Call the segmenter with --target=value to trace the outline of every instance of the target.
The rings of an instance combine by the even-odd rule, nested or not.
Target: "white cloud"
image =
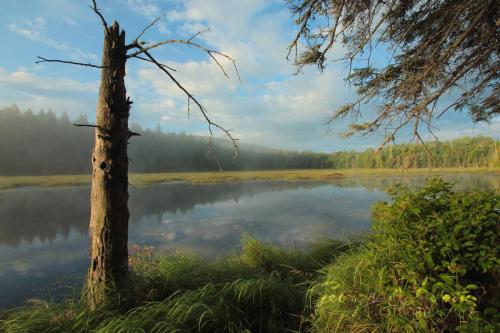
[[[437,130],[435,130],[436,136],[442,141],[455,139],[461,137],[467,136],[471,137],[475,136],[480,135],[490,136],[496,138],[500,138],[500,116],[492,120],[491,124],[480,123],[474,124],[466,120],[465,122],[455,122],[451,123],[447,121],[441,122],[436,122]],[[429,140],[435,139],[429,135],[428,135]]]
[[[72,26],[78,26],[78,23],[74,20],[71,18],[67,16],[64,16],[62,17],[63,21]]]
[[[342,81],[342,75],[334,70],[328,71],[321,75],[307,73],[301,76],[293,76],[280,81],[248,82],[240,86],[236,80],[226,80],[216,65],[207,61],[197,62],[190,61],[185,63],[163,61],[177,70],[176,77],[188,90],[194,94],[207,109],[212,120],[228,128],[234,128],[238,136],[244,141],[284,148],[313,149],[320,141],[331,140],[335,137],[327,132],[324,122],[332,107],[341,103],[343,98],[349,95]],[[135,98],[138,117],[149,122],[165,122],[164,129],[181,129],[203,135],[207,135],[205,123],[193,103],[191,105],[191,119],[186,119],[186,96],[167,76],[153,68],[142,67],[129,78],[129,90]]]
[[[290,38],[290,32],[288,28],[290,20],[289,13],[283,9],[271,9],[277,1],[262,0],[244,1],[233,0],[221,1],[189,0],[183,2],[182,8],[169,12],[167,17],[172,20],[182,20],[181,29],[184,34],[191,35],[208,26],[212,29],[209,33],[203,34],[200,38],[210,45],[236,58],[243,76],[255,76],[261,78],[268,78],[278,75],[287,75],[294,72],[294,67],[285,60],[286,51]]]
[[[0,66],[0,107],[16,104],[23,109],[30,108],[35,110],[44,109],[51,109],[57,112],[67,112],[70,116],[74,117],[81,114],[86,114],[92,117],[95,109],[95,101],[97,100],[98,82],[90,82],[86,83],[58,77],[43,77],[34,74],[25,69],[20,69],[10,72]]]
[[[333,141],[338,142],[335,136],[327,132],[324,122],[332,109],[345,101],[350,95],[342,80],[343,74],[334,67],[330,68],[322,76],[311,70],[300,76],[291,75],[296,69],[286,59],[286,48],[290,39],[288,11],[270,8],[276,1],[223,1],[189,0],[167,13],[167,20],[179,23],[181,33],[188,36],[208,26],[212,29],[197,39],[201,43],[235,57],[244,83],[239,84],[230,62],[222,62],[232,78],[227,80],[216,65],[208,60],[198,61],[175,62],[164,59],[159,60],[176,69],[175,75],[182,84],[199,99],[207,109],[212,120],[228,128],[232,128],[243,141],[284,148],[313,149],[319,146],[332,146]],[[149,66],[140,68],[127,80],[137,102],[137,114],[143,113],[145,122],[165,122],[164,129],[182,129],[199,134],[207,135],[206,126],[193,104],[191,109],[192,119],[185,119],[186,96],[162,73]]]
[[[41,17],[38,17],[32,20],[25,18],[16,19],[16,23],[7,24],[10,31],[26,38],[49,46],[63,52],[72,59],[79,60],[97,60],[97,55],[92,53],[85,52],[77,48],[65,43],[54,40],[46,35],[47,25],[46,20]]]
[[[41,77],[37,76],[31,73],[26,69],[22,68],[10,73],[4,68],[0,67],[0,84],[12,87],[36,89],[45,91],[62,92],[97,92],[98,84],[97,82],[87,83],[83,83],[78,81],[56,77],[57,78]]]

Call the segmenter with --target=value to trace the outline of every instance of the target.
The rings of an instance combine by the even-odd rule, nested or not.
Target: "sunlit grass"
[[[63,186],[82,185],[86,185],[90,183],[91,177],[90,175],[52,175],[48,176],[0,176],[0,189],[10,188],[24,186],[47,187]]]
[[[485,174],[489,173],[500,174],[500,169],[476,168],[443,168],[439,169],[409,169],[404,171],[397,169],[332,169],[310,170],[282,170],[248,171],[206,172],[139,173],[130,173],[130,182],[132,186],[142,186],[159,183],[172,182],[186,182],[196,184],[206,184],[247,181],[326,181],[342,177],[373,176],[407,176],[453,174]],[[90,184],[90,175],[51,175],[49,176],[0,176],[0,189],[4,189],[25,186],[47,187],[85,185]]]
[[[0,312],[0,332],[198,332],[282,332],[299,330],[312,309],[306,301],[306,294],[311,282],[318,278],[317,273],[320,268],[335,261],[341,254],[352,250],[354,246],[331,240],[324,240],[305,250],[285,249],[246,237],[240,252],[212,261],[207,261],[193,254],[161,255],[149,247],[132,247],[131,254],[130,298],[120,307],[104,307],[93,312],[87,310],[81,298],[76,297],[60,303],[33,299],[27,306]]]

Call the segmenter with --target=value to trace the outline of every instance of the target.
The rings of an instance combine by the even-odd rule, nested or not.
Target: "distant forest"
[[[433,142],[426,145],[391,145],[377,153],[372,148],[362,152],[348,151],[325,153],[286,151],[242,144],[236,163],[232,162],[234,152],[230,145],[222,140],[214,140],[213,149],[225,170],[317,169],[328,168],[396,168],[409,166],[420,167],[499,167],[497,146],[498,140],[482,136],[471,138],[467,137],[445,142]],[[87,119],[83,116],[71,121],[66,113],[58,117],[52,111],[35,113],[29,110],[22,112],[16,106],[0,109],[0,175],[68,174],[91,173],[91,156],[95,130],[91,128],[74,128],[73,123],[88,124]],[[212,157],[207,156],[208,145],[206,137],[173,133],[164,133],[159,129],[155,130],[143,129],[136,125],[132,125],[131,131],[139,132],[142,136],[131,138],[129,147],[130,167],[131,172],[206,171],[219,170]]]

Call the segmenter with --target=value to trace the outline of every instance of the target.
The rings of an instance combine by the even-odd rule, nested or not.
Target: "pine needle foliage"
[[[308,65],[315,65],[322,71],[330,59],[329,55],[343,49],[346,54],[340,60],[346,62],[350,70],[346,80],[357,89],[358,98],[352,102],[338,108],[331,117],[330,121],[350,115],[359,117],[362,104],[371,102],[379,107],[377,113],[372,119],[352,123],[344,135],[349,136],[357,133],[366,134],[381,130],[385,135],[382,146],[394,140],[399,130],[406,127],[412,128],[414,139],[423,142],[419,133],[422,128],[433,132],[432,122],[450,109],[468,111],[474,122],[488,122],[500,112],[500,86],[499,81],[500,57],[499,0],[417,0],[413,1],[397,0],[287,0],[299,31],[290,44],[288,56],[295,52],[295,62],[299,70]],[[372,56],[372,51],[382,49],[388,55],[384,62]],[[303,49],[300,44],[301,39],[306,43]]]

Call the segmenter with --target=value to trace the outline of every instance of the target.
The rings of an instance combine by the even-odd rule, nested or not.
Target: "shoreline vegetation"
[[[500,288],[500,256],[498,222],[500,215],[498,194],[484,189],[455,190],[452,185],[434,177],[416,191],[398,184],[388,191],[392,201],[377,203],[372,210],[372,233],[349,244],[331,240],[322,240],[305,249],[284,248],[257,240],[249,236],[244,237],[240,252],[210,261],[185,252],[172,255],[161,254],[151,247],[131,246],[130,251],[130,287],[127,299],[116,300],[93,311],[86,308],[84,294],[59,302],[32,298],[25,306],[0,311],[0,331],[8,333],[21,332],[93,332],[110,333],[155,332],[417,332],[498,332],[500,328]]]
[[[185,182],[195,184],[207,184],[252,181],[315,181],[328,182],[329,180],[347,177],[388,177],[437,176],[447,174],[491,174],[500,176],[500,168],[436,168],[432,169],[424,168],[414,168],[405,170],[397,169],[317,169],[295,170],[271,170],[208,172],[180,172],[158,173],[130,173],[129,178],[130,184],[137,187],[170,182]],[[90,185],[91,175],[51,175],[29,176],[0,176],[0,190],[21,187],[47,187],[70,186],[83,186]]]

